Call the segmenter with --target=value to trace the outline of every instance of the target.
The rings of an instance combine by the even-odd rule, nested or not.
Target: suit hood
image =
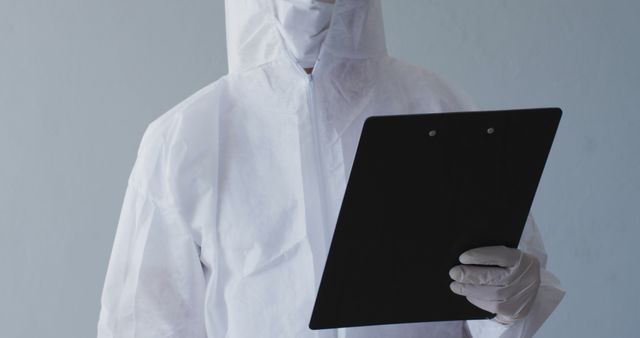
[[[337,58],[360,59],[386,55],[386,50],[380,0],[225,0],[226,31],[229,72],[232,73],[256,67],[287,55],[293,58],[303,67],[312,67],[318,58]]]

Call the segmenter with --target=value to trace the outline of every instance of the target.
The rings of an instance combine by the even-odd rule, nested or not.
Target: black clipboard
[[[464,298],[450,291],[449,269],[458,264],[458,255],[471,248],[494,245],[517,247],[562,114],[559,108],[380,116],[371,116],[365,121],[334,233],[309,326],[315,329],[437,321],[482,319],[493,318],[492,314],[474,306]]]

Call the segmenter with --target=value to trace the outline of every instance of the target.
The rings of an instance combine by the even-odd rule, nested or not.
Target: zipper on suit
[[[317,224],[311,224],[320,227],[320,229],[314,229],[318,232],[311,232],[318,234],[322,237],[311,242],[322,243],[322,248],[314,248],[320,252],[312,250],[314,257],[314,264],[320,264],[320,266],[314,266],[314,275],[317,267],[324,266],[326,260],[326,256],[319,257],[315,256],[321,253],[325,255],[328,254],[330,243],[328,243],[331,237],[327,230],[326,219],[326,194],[322,179],[326,178],[320,149],[319,132],[319,117],[315,110],[315,89],[314,78],[320,63],[318,58],[311,73],[307,74],[303,67],[299,65],[291,53],[287,50],[288,59],[306,81],[305,85],[305,89],[307,97],[307,114],[306,118],[311,132],[311,143],[310,145],[312,166],[311,170],[314,174],[311,184],[315,185],[315,188],[319,218]],[[343,329],[338,329],[331,333],[327,333],[321,334],[317,331],[315,336],[321,336],[344,337],[345,333]],[[315,276],[317,287],[320,282],[322,271],[320,270],[320,274]]]
[[[305,73],[307,76],[307,89],[308,120],[311,131],[311,147],[312,152],[311,156],[313,164],[314,179],[312,183],[315,185],[319,210],[318,211],[319,218],[317,224],[311,224],[319,227],[314,233],[319,234],[322,238],[317,238],[314,242],[322,244],[318,252],[314,253],[317,255],[321,253],[325,255],[328,254],[330,243],[331,234],[328,233],[327,219],[326,196],[325,185],[324,179],[326,179],[324,165],[321,154],[321,146],[319,134],[319,117],[315,108],[315,90],[313,71],[310,75]],[[323,256],[321,257],[314,257],[314,264],[320,264],[316,267],[314,267],[314,271],[319,271],[319,275],[316,275],[316,287],[319,285],[322,274],[322,269],[318,269],[324,266],[327,257]],[[342,328],[331,332],[327,332],[323,334],[316,332],[316,336],[329,337],[345,337],[345,332]]]
[[[314,182],[316,190],[319,210],[318,215],[320,216],[319,223],[320,229],[318,229],[322,237],[318,242],[323,243],[323,249],[326,254],[328,248],[327,243],[326,243],[328,235],[326,231],[327,227],[325,223],[326,221],[326,202],[323,181],[325,178],[324,167],[321,154],[319,131],[319,117],[315,108],[315,97],[314,78],[313,73],[307,75],[307,93],[308,115],[308,120],[311,131],[311,157],[313,162]]]

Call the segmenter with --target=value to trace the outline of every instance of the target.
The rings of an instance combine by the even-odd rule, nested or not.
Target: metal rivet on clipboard
[[[492,127],[489,127],[487,130],[487,134],[493,134],[495,131],[496,130]]]
[[[428,133],[429,136],[432,137],[436,136],[437,134],[436,130],[430,130]]]

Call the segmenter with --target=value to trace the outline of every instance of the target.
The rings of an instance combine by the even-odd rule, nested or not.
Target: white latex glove
[[[467,251],[460,256],[459,260],[463,265],[456,266],[449,271],[449,275],[455,281],[450,284],[451,290],[455,293],[466,297],[468,301],[480,308],[496,314],[495,320],[503,324],[510,324],[527,315],[533,303],[540,285],[540,263],[535,257],[520,250],[501,246],[491,246],[478,248]]]

